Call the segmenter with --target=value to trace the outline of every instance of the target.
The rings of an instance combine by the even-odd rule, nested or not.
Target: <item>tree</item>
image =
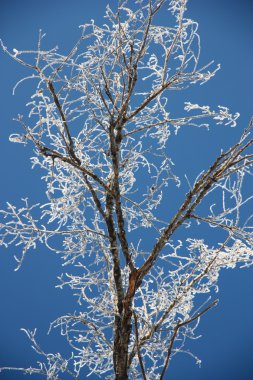
[[[23,369],[28,373],[44,374],[48,379],[58,379],[64,371],[74,378],[80,378],[82,367],[88,366],[90,371],[109,379],[114,372],[116,379],[138,378],[163,379],[172,355],[184,349],[187,338],[194,338],[199,318],[217,304],[217,300],[200,302],[201,295],[213,292],[217,287],[218,276],[221,269],[233,267],[238,263],[247,266],[252,264],[251,214],[244,221],[240,217],[240,211],[251,199],[251,195],[246,196],[242,186],[252,172],[251,131],[252,123],[245,129],[239,141],[213,159],[210,167],[200,173],[186,192],[181,178],[174,173],[172,160],[168,151],[168,139],[180,138],[178,132],[181,126],[206,126],[211,122],[235,126],[238,114],[232,115],[228,109],[220,106],[214,111],[208,106],[185,103],[185,113],[175,118],[170,104],[171,90],[182,90],[192,84],[206,82],[213,76],[219,67],[212,68],[212,63],[199,68],[199,37],[197,31],[197,23],[185,17],[186,0],[138,1],[134,3],[120,2],[115,10],[106,8],[107,25],[97,26],[92,22],[83,26],[80,39],[68,55],[60,55],[56,49],[43,51],[43,34],[39,36],[38,50],[30,52],[32,59],[28,60],[25,52],[16,50],[10,51],[2,44],[3,49],[15,60],[33,71],[33,79],[38,79],[38,85],[31,99],[30,124],[18,115],[18,120],[24,132],[10,136],[11,141],[31,145],[36,150],[31,162],[44,170],[48,201],[43,205],[30,205],[27,199],[21,209],[9,204],[7,210],[2,210],[1,241],[5,246],[14,243],[22,247],[21,257],[17,258],[19,268],[29,250],[36,247],[39,242],[60,254],[72,272],[63,274],[60,286],[69,286],[79,295],[80,311],[60,317],[51,326],[59,326],[73,350],[73,356],[66,360],[59,354],[47,354],[37,345],[34,331],[26,331],[35,349],[46,360],[37,368]],[[201,225],[212,228],[213,236],[218,230],[220,241],[211,247],[200,238],[190,238]],[[174,21],[174,26],[156,26],[157,15],[168,7]],[[175,214],[162,208],[169,208],[172,190],[176,194],[178,206]],[[152,235],[153,244],[147,246],[145,238]],[[41,218],[36,217],[38,210],[42,210]],[[59,237],[63,238],[59,249]]]

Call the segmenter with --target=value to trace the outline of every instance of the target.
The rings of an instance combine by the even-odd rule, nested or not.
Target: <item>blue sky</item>
[[[30,255],[19,272],[14,272],[15,262],[13,258],[16,248],[12,247],[8,250],[0,249],[0,366],[31,366],[38,358],[30,348],[25,336],[20,330],[21,327],[32,328],[38,327],[38,336],[42,346],[47,350],[57,351],[64,347],[64,340],[54,332],[51,337],[46,335],[49,324],[56,317],[75,309],[75,301],[67,290],[63,292],[55,288],[61,269],[60,260],[41,247]],[[244,0],[189,0],[188,16],[199,22],[199,28],[202,44],[202,63],[213,59],[222,65],[222,69],[213,80],[202,86],[186,93],[186,99],[203,104],[228,105],[233,112],[239,111],[242,117],[236,130],[227,129],[220,133],[218,143],[225,146],[236,137],[247,124],[253,112],[253,72],[252,68],[253,56],[253,2]],[[201,320],[199,332],[203,337],[191,344],[191,349],[204,361],[200,370],[191,359],[182,355],[175,358],[171,365],[170,379],[175,380],[238,380],[253,380],[253,268],[246,270],[223,271],[220,282],[219,306]],[[79,36],[78,26],[93,18],[98,23],[103,21],[103,9],[109,0],[61,0],[37,2],[29,0],[3,0],[1,4],[0,25],[0,36],[8,47],[21,50],[33,48],[36,44],[39,28],[47,33],[48,47],[57,45],[64,51],[68,51]],[[18,128],[12,120],[18,113],[25,113],[24,105],[28,101],[31,87],[28,83],[19,88],[15,97],[12,96],[12,87],[26,71],[0,52],[0,108],[1,112],[0,143],[1,209],[7,200],[14,203],[27,196],[35,203],[39,200],[43,191],[40,181],[40,173],[30,170],[29,149],[9,142],[7,137]],[[209,134],[200,132],[198,149],[193,149],[193,155],[200,154],[205,158],[204,139],[210,138],[210,146],[214,146],[216,141],[215,130]],[[0,373],[0,380],[24,378],[19,374]]]

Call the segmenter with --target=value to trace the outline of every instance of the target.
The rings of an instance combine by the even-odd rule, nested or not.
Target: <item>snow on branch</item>
[[[20,129],[10,135],[10,142],[25,144],[31,151],[31,167],[41,169],[46,199],[32,206],[25,198],[20,208],[7,202],[7,208],[0,211],[0,244],[8,248],[12,243],[19,252],[16,256],[19,268],[30,249],[39,251],[38,243],[62,256],[63,272],[59,279],[59,288],[69,287],[77,299],[77,309],[57,318],[50,326],[50,330],[59,328],[73,354],[66,360],[60,353],[50,354],[41,349],[36,340],[34,331],[25,330],[34,350],[42,359],[37,368],[13,368],[28,374],[38,374],[56,380],[65,372],[74,379],[81,378],[84,366],[92,374],[108,379],[141,379],[162,379],[173,356],[179,353],[188,353],[200,364],[200,360],[187,349],[187,339],[198,339],[197,329],[200,318],[218,302],[210,300],[218,290],[218,279],[222,268],[248,267],[252,265],[252,194],[244,190],[252,176],[253,156],[252,121],[230,148],[222,151],[216,158],[210,155],[210,167],[202,168],[205,161],[199,156],[198,162],[200,174],[191,181],[192,173],[182,173],[195,146],[190,142],[182,146],[178,130],[182,127],[209,127],[213,124],[235,128],[240,114],[220,105],[213,109],[207,105],[199,105],[185,99],[175,107],[173,101],[174,91],[183,91],[193,85],[207,83],[221,67],[212,62],[199,65],[201,48],[197,22],[186,17],[187,0],[126,0],[105,8],[105,24],[97,26],[94,20],[80,26],[81,36],[67,54],[62,54],[57,46],[47,51],[43,47],[44,34],[40,31],[37,48],[33,50],[8,49],[1,40],[2,50],[28,70],[27,76],[18,82],[13,91],[28,78],[36,82],[36,88],[27,103],[28,117],[17,116]],[[158,14],[164,11],[170,14],[169,25],[160,25]],[[203,238],[199,237],[199,224],[203,225]],[[179,160],[174,160],[178,146],[180,150]],[[189,188],[185,188],[185,177]]]

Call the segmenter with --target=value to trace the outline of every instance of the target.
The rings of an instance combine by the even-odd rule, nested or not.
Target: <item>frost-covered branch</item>
[[[7,202],[7,210],[0,210],[0,243],[6,247],[13,243],[22,253],[16,256],[19,268],[28,252],[42,244],[62,256],[63,272],[59,279],[59,288],[69,287],[77,299],[77,310],[57,318],[50,326],[50,330],[58,328],[73,352],[70,358],[64,360],[60,353],[47,355],[36,342],[35,333],[25,330],[35,350],[45,361],[38,368],[16,369],[28,373],[41,374],[50,379],[58,379],[61,373],[66,372],[75,379],[81,378],[84,366],[90,373],[106,379],[162,379],[174,354],[185,352],[199,360],[187,350],[187,339],[198,339],[196,333],[200,317],[217,303],[209,300],[218,289],[218,280],[221,269],[248,266],[253,264],[252,211],[253,196],[243,191],[252,175],[253,157],[252,120],[236,143],[216,157],[210,157],[210,168],[201,168],[200,174],[191,183],[186,176],[190,189],[184,189],[185,174],[180,171],[172,158],[181,127],[236,127],[239,115],[220,105],[215,108],[186,101],[181,106],[181,110],[176,116],[171,101],[174,91],[182,91],[192,85],[207,83],[221,67],[212,62],[199,66],[200,42],[197,22],[186,17],[187,0],[137,0],[133,2],[125,0],[105,9],[106,23],[97,26],[93,20],[80,26],[81,36],[68,54],[61,54],[57,48],[43,49],[44,36],[40,30],[38,44],[35,50],[10,50],[1,42],[3,50],[14,60],[28,69],[28,75],[17,83],[13,91],[25,80],[32,79],[37,85],[28,103],[29,111],[27,119],[19,115],[17,119],[21,130],[10,135],[10,141],[27,145],[33,153],[31,160],[33,168],[39,167],[44,173],[42,180],[45,187],[46,199],[31,207],[26,198],[21,208]],[[213,245],[206,244],[204,237],[196,239],[195,231],[201,222],[212,231]],[[168,11],[171,16],[171,25],[159,25],[159,12]],[[203,295],[208,295],[202,304]]]

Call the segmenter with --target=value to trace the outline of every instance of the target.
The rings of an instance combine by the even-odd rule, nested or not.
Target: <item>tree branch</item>
[[[136,311],[133,311],[135,326],[136,344],[137,348],[137,352],[140,365],[142,374],[144,380],[146,380],[145,368],[144,367],[143,361],[141,355],[139,343],[139,339],[138,324],[138,318],[135,312]]]
[[[170,359],[174,343],[177,335],[181,327],[182,327],[192,322],[197,319],[202,315],[218,304],[218,300],[216,300],[213,302],[203,310],[192,317],[186,321],[180,322],[179,321],[174,329],[174,330],[170,343],[167,353],[166,359],[165,360],[163,369],[161,374],[160,379],[161,380],[163,379],[169,363],[169,359]]]

